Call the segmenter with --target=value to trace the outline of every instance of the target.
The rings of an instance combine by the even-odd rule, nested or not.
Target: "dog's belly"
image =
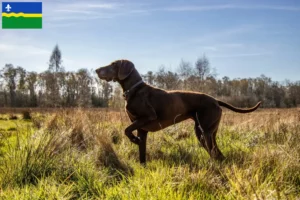
[[[167,127],[175,124],[185,120],[191,117],[189,116],[175,116],[175,118],[174,119],[162,120],[155,120],[152,122],[142,127],[142,129],[146,131],[153,132],[161,130]]]

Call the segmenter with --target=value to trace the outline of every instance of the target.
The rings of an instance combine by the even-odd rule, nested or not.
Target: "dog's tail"
[[[255,111],[255,110],[260,106],[261,102],[260,100],[254,107],[247,109],[237,108],[229,104],[222,101],[218,100],[219,105],[227,108],[235,112],[242,113],[247,113]]]

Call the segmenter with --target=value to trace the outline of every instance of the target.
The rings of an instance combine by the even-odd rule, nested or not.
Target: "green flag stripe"
[[[11,28],[42,28],[42,18],[38,18],[34,17],[35,18],[21,17],[2,17],[2,27],[3,29],[8,28],[8,29]]]

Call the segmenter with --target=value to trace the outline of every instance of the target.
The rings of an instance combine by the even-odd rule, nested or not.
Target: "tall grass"
[[[3,130],[0,134],[0,198],[5,199],[300,199],[300,111],[296,109],[274,110],[265,110],[243,115],[225,111],[217,137],[218,144],[227,159],[221,163],[211,160],[206,152],[200,146],[193,132],[193,124],[190,120],[158,132],[149,134],[147,149],[147,167],[141,166],[138,162],[138,148],[125,137],[123,132],[129,121],[123,112],[109,111],[94,112],[94,111],[76,110],[62,110],[44,115],[38,114],[32,114],[32,127],[25,129],[18,129],[10,134]]]

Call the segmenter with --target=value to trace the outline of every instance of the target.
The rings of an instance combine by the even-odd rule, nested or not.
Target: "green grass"
[[[0,155],[0,199],[148,199],[238,199],[300,199],[300,152],[299,141],[300,125],[298,121],[298,112],[290,112],[287,118],[285,110],[279,115],[272,115],[263,112],[250,115],[244,115],[224,116],[217,138],[219,146],[227,159],[221,163],[210,160],[208,154],[199,145],[193,131],[193,124],[188,121],[155,133],[150,133],[148,138],[147,155],[148,162],[146,167],[141,166],[138,161],[138,149],[136,145],[130,143],[123,133],[128,121],[120,121],[125,119],[125,115],[118,119],[115,113],[95,113],[80,110],[71,112],[60,112],[55,115],[48,115],[46,119],[37,114],[33,116],[32,122],[23,120],[5,121],[0,121],[5,127],[0,142],[1,148],[5,150]],[[11,127],[17,128],[12,134],[8,134]],[[266,119],[263,122],[257,118],[258,114]],[[35,127],[28,128],[29,124],[39,124]],[[15,122],[20,125],[15,126]]]

